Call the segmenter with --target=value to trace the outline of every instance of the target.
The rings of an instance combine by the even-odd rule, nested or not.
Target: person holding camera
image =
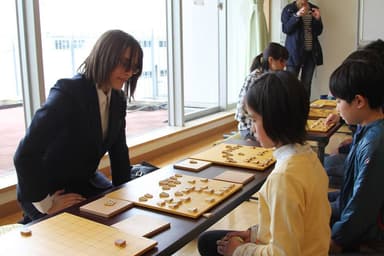
[[[322,33],[323,27],[319,7],[305,0],[297,0],[285,6],[281,14],[282,30],[286,35],[285,46],[290,54],[287,63],[287,70],[298,76],[307,92],[309,99],[311,95],[311,84],[314,71],[316,66],[323,64],[323,58],[321,46],[317,37]]]

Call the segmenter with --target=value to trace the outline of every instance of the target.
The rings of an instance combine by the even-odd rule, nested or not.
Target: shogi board
[[[80,207],[80,211],[86,212],[100,216],[105,217],[110,217],[115,215],[123,211],[133,207],[133,203],[125,200],[121,200],[109,198],[105,196],[101,198],[100,198]]]
[[[221,143],[205,151],[192,156],[189,158],[208,161],[214,162],[213,163],[231,166],[260,170],[260,171],[264,170],[274,163],[276,161],[273,157],[273,150],[260,147],[239,145],[231,144]]]
[[[317,108],[313,108],[311,107],[309,111],[309,117],[313,117],[315,118],[319,117],[319,118],[323,117],[324,118],[328,116],[328,115],[332,113],[336,114],[337,113],[336,109],[329,109]]]
[[[336,107],[336,100],[319,99],[314,101],[310,104],[310,106],[315,108],[330,107]]]
[[[67,213],[64,213],[42,221],[28,227],[32,233],[29,237],[22,236],[18,230],[14,230],[1,236],[0,243],[0,249],[8,255],[37,255],[41,256],[64,255],[75,255],[79,256],[92,255],[98,256],[111,255],[141,255],[156,246],[157,242],[147,238],[135,236],[124,232],[117,229]],[[114,245],[116,239],[121,239],[126,241],[125,248]]]
[[[243,184],[244,185],[254,179],[254,174],[244,172],[236,171],[229,171],[229,170],[222,173],[215,177],[213,179],[226,181]]]
[[[336,124],[326,125],[325,122],[325,118],[320,118],[316,120],[307,120],[307,130],[309,131],[326,132],[332,127]]]
[[[165,230],[170,228],[170,223],[166,221],[156,218],[144,215],[134,215],[122,221],[116,223],[112,226],[126,232],[137,236],[141,236],[149,238]]]
[[[160,211],[192,218],[197,218],[213,207],[219,204],[243,187],[243,185],[234,183],[185,175],[180,175],[172,173],[153,172],[126,184],[123,188],[112,192],[108,194],[109,197],[132,201],[135,205]],[[135,181],[140,180],[140,182]]]
[[[187,159],[175,164],[174,165],[175,168],[184,170],[193,171],[197,172],[206,168],[212,164],[212,162],[205,161],[193,159]]]

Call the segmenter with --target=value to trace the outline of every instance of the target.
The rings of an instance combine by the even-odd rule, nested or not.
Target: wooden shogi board
[[[324,118],[328,116],[328,115],[332,113],[335,114],[337,113],[336,109],[332,109],[318,108],[313,108],[311,107],[309,111],[309,117],[316,118]]]
[[[327,132],[330,128],[334,126],[336,124],[332,124],[327,126],[325,123],[325,118],[320,118],[316,120],[307,120],[307,130],[310,131],[323,132]]]
[[[141,255],[157,245],[156,241],[126,233],[114,228],[67,213],[63,213],[42,221],[28,227],[32,233],[29,237],[21,235],[19,230],[14,230],[1,236],[0,243],[1,250],[8,255],[28,255],[51,256],[57,255],[64,256],[66,255],[71,256],[75,255],[78,256],[92,255],[96,256],[113,255]],[[116,239],[122,239],[126,241],[125,248],[114,245]]]
[[[336,107],[337,103],[336,105],[336,100],[329,100],[323,99],[319,99],[314,101],[309,105],[314,108],[331,107]]]
[[[236,184],[231,182],[202,178],[193,176],[172,174],[159,172],[153,172],[130,182],[120,189],[107,194],[108,197],[126,200],[128,200],[139,206],[156,210],[193,218],[199,217],[213,207],[219,204],[223,201],[242,188],[243,184]]]
[[[275,160],[273,156],[273,150],[260,147],[239,145],[231,144],[221,143],[205,151],[192,156],[189,158],[208,161],[219,164],[238,167],[258,170],[263,171],[271,165],[275,163]]]

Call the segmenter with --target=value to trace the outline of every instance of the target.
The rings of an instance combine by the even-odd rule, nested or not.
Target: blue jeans
[[[340,219],[340,215],[339,198],[340,192],[338,191],[334,191],[336,192],[328,192],[328,199],[330,203],[332,212],[331,213],[330,226],[332,227],[334,223]]]
[[[343,179],[344,167],[344,163],[347,156],[347,154],[339,153],[338,154],[330,155],[326,155],[324,159],[324,168],[326,171],[329,178],[329,186],[332,188],[340,188],[342,184]]]
[[[299,79],[303,85],[307,93],[309,99],[311,96],[311,85],[314,72],[316,65],[311,51],[305,51],[304,54],[303,58],[302,65],[292,66],[287,66],[287,70],[291,72],[296,76],[299,77],[300,71],[301,71],[300,79]]]

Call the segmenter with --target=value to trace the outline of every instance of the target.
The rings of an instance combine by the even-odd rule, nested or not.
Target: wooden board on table
[[[310,107],[316,108],[331,107],[336,107],[336,100],[319,99],[314,101],[310,104]]]
[[[328,116],[328,115],[332,113],[332,114],[336,114],[337,113],[336,109],[329,109],[317,108],[313,108],[311,107],[309,111],[309,117],[316,118],[324,118]]]
[[[244,185],[254,179],[254,174],[244,172],[236,171],[231,171],[229,170],[222,173],[215,177],[213,179],[226,181],[243,184]]]
[[[189,171],[193,171],[197,172],[202,170],[208,167],[213,163],[211,162],[201,160],[191,159],[186,159],[178,163],[175,163],[174,166],[175,168]]]
[[[335,125],[334,123],[329,125],[326,125],[325,122],[325,118],[320,118],[316,120],[307,120],[307,130],[310,131],[322,132],[326,132],[332,127]]]
[[[260,147],[239,145],[231,144],[221,143],[205,151],[192,156],[189,158],[195,159],[213,162],[213,163],[244,168],[253,169],[263,171],[271,165],[275,163],[275,160],[273,156],[273,150]]]
[[[109,198],[105,196],[101,198],[100,198],[80,207],[80,211],[86,212],[100,216],[108,218],[128,209],[132,208],[134,205],[133,203],[125,200],[121,200]]]
[[[144,215],[134,215],[122,221],[116,223],[112,226],[126,232],[137,236],[141,236],[149,238],[165,230],[170,228],[170,222],[165,221],[160,219]]]
[[[122,188],[108,194],[108,197],[132,201],[136,205],[147,208],[192,218],[198,218],[208,210],[217,205],[242,188],[242,184],[228,182],[185,175],[164,173],[160,172],[154,172],[140,178],[140,182],[133,181],[128,183]]]
[[[32,225],[27,228],[32,232],[30,236],[22,236],[18,230],[15,230],[3,235],[0,240],[0,246],[7,255],[37,255],[41,256],[64,255],[92,255],[96,256],[113,255],[141,255],[158,245],[156,241],[146,238],[133,235],[108,226],[67,213],[63,213],[55,216]],[[115,245],[116,240],[122,240],[127,242],[125,247]]]

